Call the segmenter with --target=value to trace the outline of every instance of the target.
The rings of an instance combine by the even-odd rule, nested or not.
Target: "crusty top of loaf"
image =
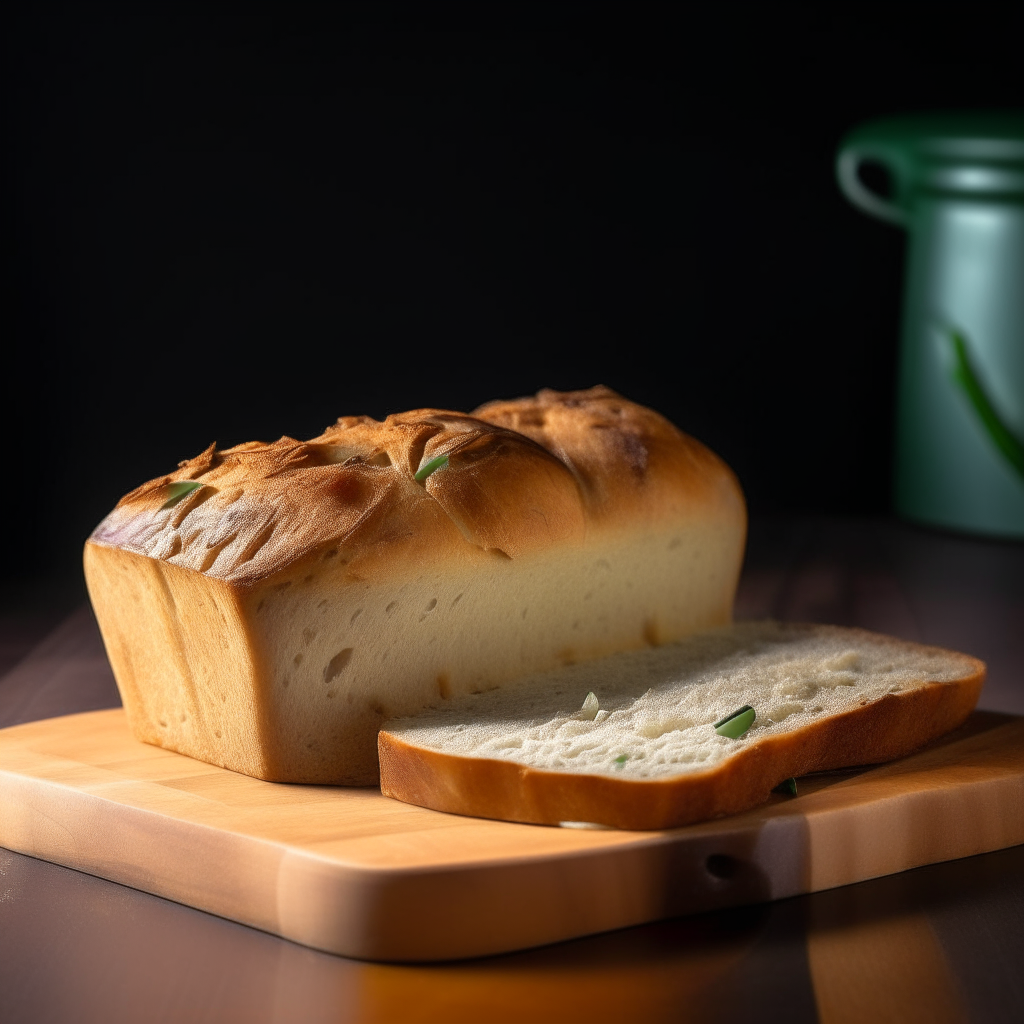
[[[220,452],[215,446],[126,495],[96,529],[89,541],[177,564],[240,586],[255,583],[322,552],[344,550],[346,564],[386,565],[391,561],[518,557],[531,552],[581,543],[603,531],[642,531],[671,521],[744,520],[743,498],[734,475],[718,457],[653,411],[628,401],[603,386],[576,392],[542,391],[534,398],[488,403],[471,415],[428,408],[389,416],[383,422],[364,416],[342,417],[317,438],[303,442],[285,436],[273,443],[249,442]],[[443,454],[449,462],[419,483],[413,478],[422,465]],[[188,481],[203,485],[177,500],[172,484]]]

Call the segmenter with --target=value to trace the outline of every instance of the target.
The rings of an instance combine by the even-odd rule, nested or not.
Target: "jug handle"
[[[836,172],[839,186],[851,203],[872,216],[899,226],[906,227],[909,219],[906,210],[897,203],[886,200],[869,189],[862,183],[858,173],[861,164],[869,160],[884,165],[893,177],[895,186],[894,194],[899,197],[904,191],[900,178],[901,166],[886,152],[859,147],[855,142],[842,147],[837,157]]]

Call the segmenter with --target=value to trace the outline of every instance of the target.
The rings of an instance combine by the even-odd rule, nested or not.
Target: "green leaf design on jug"
[[[969,344],[964,332],[953,328],[940,328],[950,341],[954,360],[952,371],[952,379],[969,400],[990,439],[1019,475],[1024,479],[1024,444],[1005,423],[995,408],[972,365],[969,350]]]

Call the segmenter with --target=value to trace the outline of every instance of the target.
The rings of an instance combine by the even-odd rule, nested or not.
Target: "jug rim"
[[[911,113],[871,119],[855,127],[844,136],[842,145],[875,143],[904,150],[908,156],[945,161],[1024,162],[1024,109],[970,111],[962,110]]]
[[[843,137],[837,151],[836,172],[841,190],[853,204],[869,214],[898,225],[907,226],[918,199],[931,198],[942,201],[955,198],[968,201],[1020,204],[1024,199],[1024,110],[950,111],[898,115],[870,120],[855,127]],[[886,198],[868,189],[860,180],[859,169],[864,162],[878,162],[890,172],[893,194]]]

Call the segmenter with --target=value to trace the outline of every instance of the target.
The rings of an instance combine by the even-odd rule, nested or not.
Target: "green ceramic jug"
[[[1024,538],[1024,113],[901,116],[867,123],[849,133],[838,148],[837,171],[840,186],[850,201],[868,213],[909,230],[898,390],[895,497],[897,513],[918,522],[998,536]],[[882,164],[889,172],[893,193],[886,199],[865,186],[858,171],[866,161]]]

